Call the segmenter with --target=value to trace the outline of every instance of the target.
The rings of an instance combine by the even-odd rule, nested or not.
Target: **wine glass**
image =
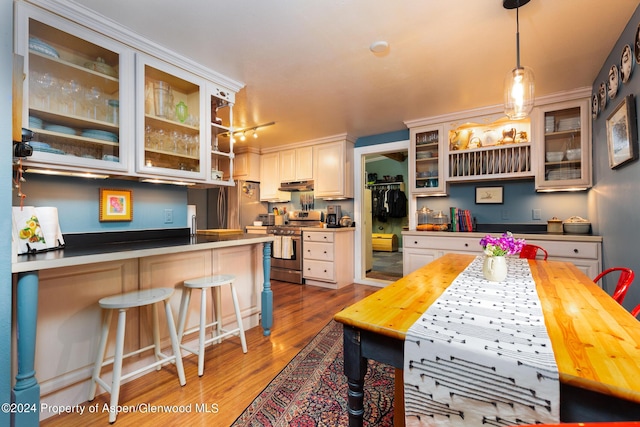
[[[100,105],[100,99],[102,96],[102,92],[100,88],[94,86],[85,92],[85,98],[87,103],[85,109],[87,117],[97,120],[99,116],[101,110]]]
[[[51,104],[50,99],[51,96],[50,91],[54,84],[54,80],[50,73],[38,73],[35,80],[36,90],[36,96],[39,101],[39,107],[45,109],[50,109]]]

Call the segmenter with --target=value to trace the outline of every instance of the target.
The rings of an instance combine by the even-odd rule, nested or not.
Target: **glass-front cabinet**
[[[125,173],[131,168],[133,153],[131,149],[133,142],[133,51],[127,47],[59,17],[27,4],[20,2],[15,4],[16,28],[15,51],[24,57],[25,71],[23,113],[23,127],[36,132],[31,144],[34,150],[33,155],[24,161],[27,166],[40,166],[49,169],[80,171],[108,170]]]
[[[411,185],[411,193],[415,194],[430,195],[446,195],[445,167],[443,151],[443,126],[439,125],[433,126],[423,126],[411,128],[410,132],[411,144],[410,142],[409,173]]]
[[[211,146],[210,151],[211,155],[210,160],[211,164],[210,179],[215,183],[221,185],[233,185],[234,165],[234,146],[233,109],[235,98],[234,94],[224,89],[211,85],[210,84],[208,97],[211,110],[210,114]]]
[[[206,180],[209,163],[205,154],[207,137],[205,130],[205,89],[206,81],[179,68],[140,53],[136,55],[137,123],[137,165],[136,169],[139,174],[157,175],[187,179]]]
[[[585,189],[591,187],[592,183],[591,174],[591,148],[589,104],[588,98],[541,106],[537,108],[537,133],[539,140],[536,145],[540,150],[538,158],[536,181],[536,189],[541,191]]]

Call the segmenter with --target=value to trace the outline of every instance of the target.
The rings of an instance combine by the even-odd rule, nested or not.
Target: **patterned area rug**
[[[342,325],[332,320],[275,378],[245,410],[232,426],[280,427],[284,426],[303,427],[332,427],[348,425],[347,404],[347,385],[343,370],[343,350]],[[364,426],[393,426],[394,368],[369,360],[369,367],[365,383],[365,403]]]

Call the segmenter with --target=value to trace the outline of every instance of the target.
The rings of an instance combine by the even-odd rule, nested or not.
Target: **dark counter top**
[[[177,229],[126,232],[106,233],[91,233],[72,235],[64,235],[65,243],[65,248],[32,254],[19,255],[12,261],[12,272],[14,273],[69,266],[157,255],[236,246],[248,245],[273,241],[273,236],[261,234],[205,235],[190,236],[188,229]]]

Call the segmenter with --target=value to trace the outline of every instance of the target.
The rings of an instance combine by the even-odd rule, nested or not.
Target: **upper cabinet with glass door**
[[[207,179],[208,160],[206,155],[205,106],[206,80],[155,58],[140,53],[136,55],[137,124],[137,161],[136,170],[139,175],[148,175],[184,179],[188,181],[203,181]]]
[[[18,1],[15,5],[15,51],[24,57],[25,69],[23,117],[23,127],[35,131],[35,137],[31,144],[34,150],[33,156],[24,161],[28,166],[43,166],[47,168],[92,172],[97,169],[127,174],[132,167],[133,121],[133,51],[125,46],[90,30],[28,4]]]
[[[540,150],[536,178],[536,189],[540,191],[586,189],[591,187],[592,183],[591,174],[591,149],[589,103],[588,98],[541,106],[536,108],[537,130],[536,134],[539,139],[536,145]]]
[[[209,179],[215,183],[221,185],[234,185],[233,177],[234,173],[234,144],[233,109],[235,98],[235,94],[229,91],[210,84],[208,97],[211,106],[210,115],[211,145],[210,149],[211,157],[211,174]]]
[[[423,126],[411,128],[410,133],[411,141],[410,145],[409,168],[409,174],[411,183],[410,188],[412,194],[432,195],[446,195],[445,164],[443,150],[443,125],[437,125],[435,126]]]

